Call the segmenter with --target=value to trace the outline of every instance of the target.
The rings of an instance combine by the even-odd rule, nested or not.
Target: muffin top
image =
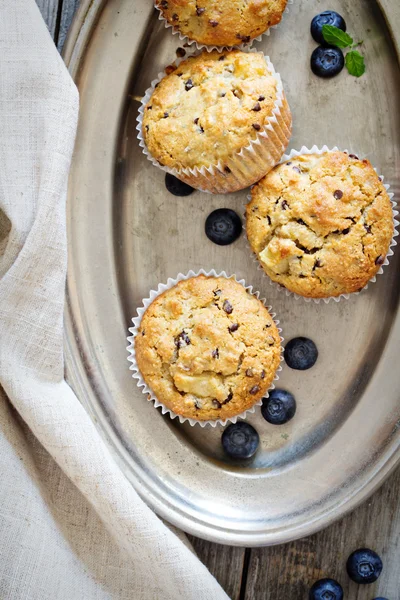
[[[144,314],[135,342],[136,360],[142,376],[159,400],[177,414],[197,420],[210,420],[225,419],[239,414],[248,409],[264,395],[272,383],[280,362],[280,336],[274,321],[261,301],[246,291],[244,287],[232,279],[201,276],[182,281],[156,298]]]
[[[185,36],[202,44],[216,46],[236,46],[242,43],[247,43],[264,32],[270,27],[279,23],[288,0],[156,0],[156,5],[162,13],[164,17],[175,29]]]
[[[144,110],[143,121],[143,135],[145,143],[152,156],[163,165],[178,169],[207,166],[226,161],[232,154],[238,152],[256,138],[257,134],[272,115],[278,94],[276,77],[271,73],[262,53],[247,53],[236,50],[228,52],[204,52],[195,57],[188,58],[159,82]]]
[[[321,298],[360,291],[377,272],[384,261],[394,232],[393,213],[389,197],[383,184],[368,160],[361,160],[354,155],[338,151],[321,154],[301,155],[277,166],[252,188],[252,198],[246,209],[248,240],[266,272],[271,278],[291,291],[306,297]]]

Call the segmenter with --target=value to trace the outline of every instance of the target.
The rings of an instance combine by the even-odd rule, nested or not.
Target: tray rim
[[[256,547],[286,543],[315,533],[327,527],[343,517],[369,498],[385,481],[400,462],[400,446],[393,451],[386,450],[382,455],[380,463],[372,479],[368,481],[351,496],[346,498],[341,504],[318,516],[311,522],[303,523],[296,527],[282,530],[277,534],[238,532],[229,533],[225,530],[222,535],[212,524],[206,528],[193,522],[188,515],[181,515],[178,509],[169,506],[164,500],[153,495],[151,489],[145,500],[158,515],[186,532],[213,542],[229,544],[235,546],[247,546]],[[86,401],[85,386],[82,379],[75,375],[83,367],[82,363],[78,364],[76,357],[79,353],[79,343],[75,336],[72,316],[67,292],[64,340],[66,372],[66,378],[95,423],[98,430],[107,444],[117,463],[123,471],[125,462],[121,452],[114,442],[112,428],[106,419],[99,419],[94,408]],[[92,32],[107,0],[82,0],[75,15],[62,52],[62,56],[72,77],[76,80]],[[396,5],[397,0],[376,0],[386,21],[400,64],[400,5]],[[140,483],[135,474],[130,473],[128,478],[133,485],[132,478]]]

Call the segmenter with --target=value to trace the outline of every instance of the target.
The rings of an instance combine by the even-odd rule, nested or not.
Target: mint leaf
[[[364,58],[358,51],[354,50],[347,53],[345,57],[345,63],[349,73],[355,77],[359,77],[363,75],[365,71],[365,65]]]
[[[345,48],[353,44],[353,38],[345,32],[338,28],[334,26],[330,25],[323,25],[322,29],[322,33],[325,40],[328,44],[342,48]]]

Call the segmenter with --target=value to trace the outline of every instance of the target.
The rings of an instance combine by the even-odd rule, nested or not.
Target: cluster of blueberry
[[[341,15],[334,11],[330,10],[321,13],[314,17],[311,24],[311,34],[315,41],[320,44],[313,52],[311,58],[311,68],[314,74],[320,77],[328,78],[336,75],[341,72],[344,66],[345,62],[343,53],[339,47],[329,45],[325,40],[322,29],[324,25],[331,25],[345,32],[346,30],[346,23]]]
[[[346,564],[347,573],[354,582],[360,584],[370,584],[376,582],[382,571],[383,566],[382,561],[376,552],[367,548],[362,548],[353,552],[349,557]],[[311,588],[309,594],[309,600],[343,600],[344,595],[342,586],[335,580],[326,578],[318,581]],[[380,597],[373,600],[388,600]]]

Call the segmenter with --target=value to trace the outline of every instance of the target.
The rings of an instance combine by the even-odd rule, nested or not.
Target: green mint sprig
[[[364,58],[357,50],[352,50],[356,47],[362,44],[363,42],[354,43],[353,39],[349,34],[334,26],[330,25],[323,25],[322,32],[324,39],[328,44],[342,48],[349,48],[350,50],[345,57],[345,64],[349,73],[356,77],[362,76],[366,70]]]

